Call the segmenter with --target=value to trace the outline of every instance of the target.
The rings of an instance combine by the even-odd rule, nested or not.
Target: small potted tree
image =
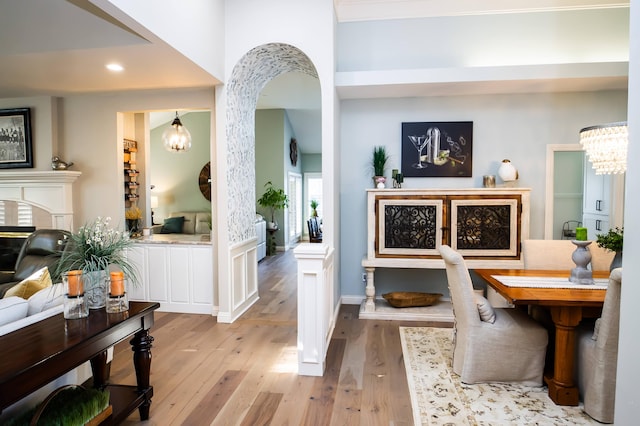
[[[288,197],[283,189],[278,189],[274,188],[272,182],[270,181],[265,184],[266,191],[257,201],[259,205],[269,209],[271,214],[271,221],[267,225],[268,229],[277,229],[278,225],[275,219],[275,212],[288,206]]]

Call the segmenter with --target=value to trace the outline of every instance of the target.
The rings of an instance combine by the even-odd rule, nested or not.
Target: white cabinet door
[[[585,161],[585,167],[584,174],[585,178],[584,189],[584,206],[583,213],[603,214],[608,215],[610,211],[611,189],[611,180],[610,175],[596,175],[595,171],[592,167],[590,161]]]
[[[610,228],[609,215],[589,214],[588,213],[583,215],[583,227],[586,227],[588,231],[587,239],[595,241],[597,238],[597,234],[602,234],[607,233]]]

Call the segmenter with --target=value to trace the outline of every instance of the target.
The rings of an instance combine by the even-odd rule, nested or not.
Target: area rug
[[[532,387],[504,384],[481,384],[471,385],[463,384],[451,368],[453,347],[452,342],[453,329],[422,327],[400,327],[400,332],[405,366],[410,391],[415,425],[542,425],[596,425],[600,424],[584,413],[580,407],[570,407],[558,406],[547,396],[547,387]]]

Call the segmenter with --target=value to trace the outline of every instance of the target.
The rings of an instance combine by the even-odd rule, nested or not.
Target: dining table
[[[473,271],[516,308],[537,305],[549,309],[555,330],[555,345],[552,370],[546,365],[544,379],[548,387],[548,395],[557,405],[574,406],[579,405],[579,392],[574,379],[574,365],[576,341],[576,328],[584,318],[599,316],[604,302],[609,273],[608,271],[596,271],[592,273],[594,280],[594,284],[577,284],[569,281],[571,270],[494,269],[477,269]]]

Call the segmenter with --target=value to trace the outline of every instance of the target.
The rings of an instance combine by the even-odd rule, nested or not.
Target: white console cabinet
[[[153,242],[139,242],[127,254],[139,270],[141,285],[135,288],[131,285],[128,290],[131,300],[160,302],[159,311],[185,313],[213,314],[214,272],[211,242],[204,244],[189,244]]]
[[[377,318],[369,315],[375,312],[375,292],[374,275],[376,268],[429,268],[444,269],[444,263],[439,253],[439,246],[447,244],[464,256],[467,266],[471,268],[523,268],[521,241],[529,238],[530,214],[530,188],[507,188],[438,189],[372,189],[367,191],[367,224],[368,230],[367,255],[361,263],[366,272],[366,300],[360,313],[360,318]]]

